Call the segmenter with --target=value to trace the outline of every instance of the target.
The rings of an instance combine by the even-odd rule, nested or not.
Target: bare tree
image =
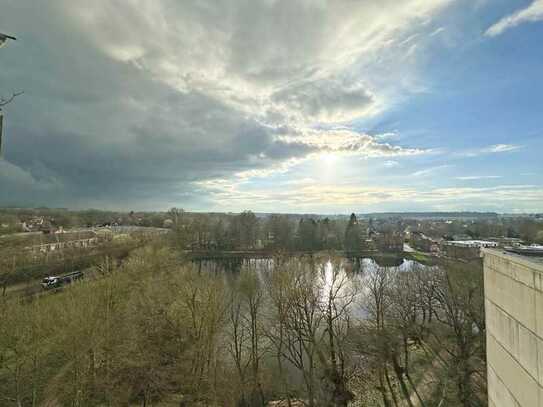
[[[356,280],[350,281],[343,269],[340,259],[335,258],[320,266],[320,277],[323,288],[321,310],[323,317],[324,325],[322,347],[319,347],[321,358],[323,364],[327,387],[331,388],[328,404],[338,407],[346,407],[353,398],[353,394],[348,389],[348,379],[347,364],[348,360],[347,337],[349,330],[352,312],[351,308],[358,294]]]
[[[289,407],[291,406],[291,387],[288,380],[285,365],[286,361],[284,355],[287,349],[287,342],[289,338],[289,334],[287,330],[287,326],[290,280],[289,270],[287,266],[287,259],[278,256],[274,260],[274,268],[270,272],[266,274],[266,291],[271,303],[271,309],[269,312],[269,321],[266,327],[265,333],[269,341],[278,366],[278,373],[281,386],[282,399],[286,400]]]
[[[229,348],[237,369],[242,390],[240,405],[264,405],[265,398],[261,380],[261,363],[264,351],[263,332],[261,325],[263,321],[262,309],[263,301],[263,290],[257,275],[253,270],[245,268],[241,273],[232,294],[232,299],[230,303],[230,315],[231,331]],[[243,390],[248,384],[249,391],[247,395]]]
[[[440,324],[444,332],[432,330],[433,344],[436,353],[443,349],[448,355],[446,362],[448,367],[456,382],[458,399],[464,407],[484,405],[479,396],[486,393],[485,388],[486,378],[484,366],[485,354],[484,300],[482,276],[482,267],[478,263],[466,264],[455,263],[446,265],[439,270],[440,283],[436,290],[436,296],[439,306],[434,312],[435,317]],[[443,340],[444,335],[448,336],[452,340]]]
[[[361,326],[363,331],[360,345],[358,349],[363,355],[369,358],[371,364],[374,368],[373,374],[377,376],[377,384],[376,389],[381,393],[383,404],[387,407],[394,405],[398,407],[398,400],[388,370],[388,343],[389,337],[386,330],[386,316],[390,309],[389,297],[387,294],[391,281],[390,276],[386,268],[377,267],[373,270],[369,269],[363,283],[367,289],[364,301],[364,305],[366,317]]]

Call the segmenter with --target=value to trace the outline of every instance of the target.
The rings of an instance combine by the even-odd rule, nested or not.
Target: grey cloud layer
[[[345,84],[333,79],[303,83],[294,86],[290,86],[273,94],[272,101],[286,110],[292,112],[294,120],[308,120],[312,122],[335,123],[352,120],[370,113],[375,106],[375,98],[361,83]]]
[[[1,50],[0,91],[25,90],[25,95],[6,109],[7,127],[5,158],[0,165],[0,204],[120,207],[129,203],[136,207],[164,206],[177,202],[200,203],[207,198],[194,188],[193,182],[228,177],[241,172],[265,170],[323,151],[370,156],[416,154],[423,151],[384,143],[373,137],[346,130],[316,130],[315,124],[344,122],[375,113],[383,105],[381,89],[373,85],[371,73],[359,70],[377,54],[386,53],[387,47],[417,21],[424,21],[448,2],[415,0],[401,1],[250,1],[109,1],[57,0],[37,5],[29,0],[9,0],[2,7],[6,29],[19,35],[20,41]]]

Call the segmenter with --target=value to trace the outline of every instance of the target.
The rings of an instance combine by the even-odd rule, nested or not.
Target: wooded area
[[[2,404],[22,406],[87,405],[202,405],[263,406],[282,399],[289,406],[301,401],[308,406],[382,405],[386,406],[445,405],[472,406],[485,405],[484,325],[481,265],[462,264],[427,267],[413,263],[403,268],[370,267],[356,273],[345,271],[346,260],[333,255],[274,258],[267,268],[256,270],[247,262],[240,273],[202,273],[190,263],[180,263],[178,253],[159,242],[137,250],[120,266],[106,258],[95,270],[99,278],[76,283],[61,292],[26,300],[2,297],[0,312],[0,398]]]

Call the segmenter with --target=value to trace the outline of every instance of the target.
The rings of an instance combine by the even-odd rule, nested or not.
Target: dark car
[[[58,288],[66,284],[69,284],[76,280],[80,279],[85,275],[81,271],[77,271],[61,276],[48,276],[42,280],[41,285],[43,289],[47,289]]]

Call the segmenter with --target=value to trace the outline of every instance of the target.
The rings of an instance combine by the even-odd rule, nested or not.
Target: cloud
[[[209,204],[204,189],[195,189],[196,183],[224,179],[237,180],[268,176],[286,170],[309,158],[325,153],[365,157],[390,157],[424,154],[427,150],[398,144],[395,139],[384,139],[336,126],[386,109],[416,88],[416,60],[403,60],[407,52],[400,44],[404,38],[431,29],[427,23],[451,1],[402,0],[336,1],[277,0],[216,2],[211,0],[174,2],[161,0],[151,2],[60,0],[35,7],[31,0],[17,0],[2,5],[2,13],[16,27],[18,36],[24,39],[1,50],[11,62],[0,71],[0,82],[28,91],[6,113],[5,159],[33,179],[24,189],[16,187],[19,176],[13,171],[2,173],[0,204],[8,203],[56,205],[75,207],[142,208],[149,209],[177,204],[202,208]],[[42,183],[52,186],[43,191]]]
[[[321,213],[344,212],[357,208],[361,210],[382,210],[387,207],[396,209],[417,207],[423,210],[485,210],[508,211],[512,206],[527,211],[538,211],[543,197],[543,187],[532,185],[503,185],[492,187],[470,188],[466,187],[454,188],[426,188],[361,186],[356,183],[316,184],[307,183],[279,189],[253,187],[247,190],[241,185],[230,185],[226,188],[216,188],[210,192],[218,203],[216,210],[230,210],[237,207],[246,207],[250,205],[257,210],[266,211],[266,208],[272,207],[282,211],[288,211],[292,209],[314,211]]]
[[[378,137],[359,133],[346,129],[315,129],[300,131],[293,130],[291,134],[282,128],[280,134],[268,148],[259,154],[257,158],[260,164],[268,162],[268,165],[240,171],[230,175],[230,180],[223,178],[218,178],[196,183],[200,185],[218,185],[243,182],[255,178],[265,178],[276,174],[287,173],[293,167],[309,159],[318,159],[323,156],[345,157],[377,158],[421,155],[431,153],[433,150],[406,148],[378,142]],[[289,158],[279,161],[272,161],[279,156]],[[391,161],[385,161],[390,166]]]
[[[388,168],[391,168],[396,167],[400,165],[399,162],[392,160],[388,160],[384,162],[383,165],[384,166]]]
[[[399,134],[396,132],[387,132],[385,133],[372,135],[378,140],[381,141],[386,140],[390,141],[395,140],[397,140],[401,138]]]
[[[302,178],[300,179],[295,179],[289,180],[284,182],[285,185],[301,185],[314,184],[318,182],[315,179],[311,178]]]
[[[411,176],[416,177],[423,177],[431,175],[443,170],[444,169],[451,167],[450,165],[439,165],[441,166],[436,166],[425,169],[420,170],[415,172],[411,174]]]
[[[496,145],[491,145],[474,150],[470,150],[458,153],[456,154],[462,157],[477,157],[483,155],[489,154],[504,153],[516,151],[521,149],[525,146],[520,145],[508,144],[494,144]]]
[[[39,206],[48,200],[53,199],[62,190],[62,186],[59,180],[44,173],[39,177],[35,177],[31,172],[5,160],[0,158],[0,185],[2,189],[3,200],[2,204],[6,205],[17,206],[21,200],[27,202],[32,202],[37,206]],[[4,195],[7,190],[9,192]]]
[[[492,175],[474,175],[472,176],[461,176],[455,177],[455,179],[462,180],[476,180],[493,179],[497,179],[502,178],[502,176]]]
[[[379,109],[374,95],[361,83],[345,83],[332,79],[322,80],[299,84],[295,86],[289,86],[273,94],[272,99],[278,109],[285,111],[285,116],[289,116],[287,112],[292,112],[294,121],[304,121],[326,123],[337,123],[349,121],[362,117],[376,114]]]
[[[428,35],[432,37],[437,35],[445,31],[445,28],[444,27],[440,27],[438,28]]]
[[[498,153],[514,151],[519,149],[523,147],[519,145],[503,144],[497,144],[482,149],[481,152],[488,153]]]
[[[493,37],[501,34],[507,30],[528,22],[534,22],[543,20],[543,0],[534,0],[529,6],[503,18],[496,23],[489,27],[485,33],[486,36]]]
[[[408,148],[379,141],[377,137],[366,134],[360,133],[347,129],[340,129],[325,129],[321,130],[309,129],[289,135],[279,136],[279,140],[283,141],[287,145],[302,145],[316,154],[321,153],[333,153],[343,155],[354,155],[367,158],[372,157],[384,157],[407,156],[426,154],[432,150],[416,148]]]

